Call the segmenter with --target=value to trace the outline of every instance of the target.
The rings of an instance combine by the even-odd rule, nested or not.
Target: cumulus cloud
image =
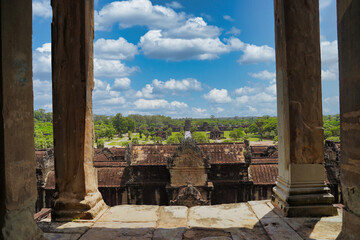
[[[250,94],[254,93],[259,91],[259,89],[255,87],[250,87],[246,86],[241,88],[235,89],[235,94],[239,95]]]
[[[51,106],[52,98],[52,85],[51,81],[50,81],[35,79],[33,82],[34,99],[34,103],[35,109],[37,109],[42,108],[48,111],[52,111],[52,104]]]
[[[238,59],[238,63],[243,64],[252,64],[262,62],[266,62],[275,61],[275,50],[267,45],[259,46],[251,44],[246,44],[244,51],[243,49],[244,54]]]
[[[40,72],[40,73],[43,72],[50,73],[51,71],[51,43],[44,43],[41,47],[37,48],[36,49],[33,53],[33,70],[35,73]]]
[[[322,41],[320,47],[321,45],[321,60],[322,66],[327,67],[338,63],[338,45],[337,40],[335,40],[331,42],[329,41]]]
[[[192,110],[194,112],[198,114],[203,114],[207,112],[207,110],[205,109],[193,107]]]
[[[319,2],[319,6],[320,10],[325,8],[329,6],[331,4],[332,0],[320,0]]]
[[[338,51],[337,40],[335,40],[331,42],[329,41],[322,41],[321,44],[321,59],[322,69],[321,74],[322,80],[326,81],[330,81],[337,80],[339,75],[338,70]]]
[[[215,38],[219,36],[221,32],[221,31],[218,27],[209,25],[204,21],[202,17],[194,17],[196,18],[191,18],[189,19],[182,25],[177,28],[169,29],[168,30],[163,32],[164,37],[169,38],[180,38],[184,39],[201,38]]]
[[[125,90],[130,88],[131,80],[129,78],[125,77],[126,78],[116,78],[114,82],[114,84],[112,88],[112,89],[117,90]]]
[[[276,73],[267,71],[268,70],[263,70],[265,71],[261,71],[256,73],[248,73],[250,76],[256,78],[264,80],[271,80],[275,78],[276,77]]]
[[[339,101],[339,96],[335,96],[331,97],[328,97],[323,100],[324,103],[327,104],[335,104],[337,103],[338,105]]]
[[[51,18],[52,16],[52,9],[50,4],[50,0],[39,0],[37,1],[33,1],[32,4],[33,16],[35,16],[45,18]]]
[[[124,64],[122,63],[118,60],[112,60],[94,58],[94,76],[99,78],[102,77],[113,78],[120,77],[124,77],[128,76],[135,71],[139,70],[138,69],[137,67],[128,67]]]
[[[217,58],[221,54],[230,52],[232,50],[239,50],[241,40],[232,38],[228,40],[227,44],[222,43],[219,38],[197,38],[191,39],[169,38],[164,37],[161,30],[151,30],[141,37],[139,44],[145,56],[152,58],[158,59],[177,60],[192,59],[205,60]]]
[[[153,92],[154,87],[149,84],[145,84],[147,85],[140,91],[137,91],[135,95],[135,97],[140,98],[154,98],[155,96]]]
[[[127,42],[127,40],[121,37],[116,40],[114,39],[107,39],[101,38],[95,41],[94,46],[94,51],[95,57],[99,58],[110,59],[129,60],[133,59],[136,54],[138,54],[138,47],[131,43]]]
[[[143,99],[139,99],[134,102],[135,108],[140,109],[178,109],[187,108],[188,106],[186,103],[177,101],[168,102],[167,100],[161,99],[155,99],[151,100]]]
[[[234,21],[234,20],[231,16],[227,15],[224,15],[223,18],[228,21]]]
[[[99,80],[100,79],[95,79],[95,87],[93,93],[93,98],[94,108],[97,108],[105,106],[115,106],[126,103],[126,99],[122,96],[121,96],[120,92],[113,90],[114,88],[107,83],[107,82]]]
[[[226,34],[236,35],[236,36],[240,34],[241,32],[241,30],[235,27],[233,27],[228,31],[227,30]]]
[[[176,1],[173,1],[169,3],[166,3],[166,6],[174,9],[179,9],[184,7],[180,4],[180,3]]]
[[[157,79],[152,80],[152,85],[153,85],[155,89],[162,91],[163,90],[182,91],[188,91],[192,90],[194,91],[198,91],[202,90],[201,83],[195,79],[191,78],[188,78],[180,80],[171,79],[167,81],[164,82]]]
[[[208,93],[202,96],[205,98],[205,99],[211,102],[216,103],[228,103],[232,101],[231,97],[228,95],[228,91],[225,89],[220,89],[214,88]]]
[[[151,29],[156,29],[171,28],[179,26],[185,18],[185,13],[177,13],[171,8],[158,5],[154,5],[148,0],[130,0],[128,1],[115,1],[110,3],[106,5],[99,11],[95,11],[95,30],[110,30],[113,24],[118,23],[120,28],[127,28],[138,25],[141,26],[146,26]]]

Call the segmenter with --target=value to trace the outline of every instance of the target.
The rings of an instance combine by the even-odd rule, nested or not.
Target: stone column
[[[340,175],[344,202],[342,231],[340,235],[339,239],[359,239],[360,233],[360,138],[360,25],[360,0],[337,1],[338,31],[339,69],[340,95],[341,140],[341,173]]]
[[[52,32],[52,69],[53,91],[53,114],[54,136],[54,148],[56,183],[56,190],[57,194],[53,207],[52,218],[57,221],[77,219],[92,219],[106,207],[97,186],[97,173],[93,165],[94,149],[92,99],[92,91],[94,86],[93,73],[94,4],[92,0],[52,0],[53,11]]]
[[[320,37],[319,30],[319,0],[302,1],[284,0],[275,0],[275,33],[276,55],[277,95],[278,121],[279,151],[279,174],[272,199],[274,206],[281,210],[285,216],[323,216],[336,214],[336,210],[332,205],[334,197],[330,194],[330,190],[324,183],[325,177],[323,143],[321,84]]]
[[[35,205],[37,197],[36,172],[36,166],[34,152],[34,126],[33,103],[32,64],[32,0],[1,0],[0,5],[0,55],[1,59],[0,68],[0,239],[42,239],[42,233],[37,227],[34,221]]]

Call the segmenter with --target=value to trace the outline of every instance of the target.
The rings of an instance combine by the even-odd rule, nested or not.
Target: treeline
[[[145,116],[136,114],[132,114],[125,117],[119,113],[114,116],[98,115],[94,115],[94,122],[95,142],[101,146],[106,138],[108,140],[117,136],[121,138],[123,134],[128,133],[128,136],[135,132],[140,134],[141,139],[143,134],[146,138],[151,137],[155,139],[159,131],[165,132],[170,138],[165,142],[172,143],[178,143],[183,137],[183,130],[174,136],[172,127],[176,127],[182,129],[184,125],[185,119],[172,119],[171,117],[160,115]],[[268,116],[260,117],[244,117],[222,118],[216,118],[212,115],[210,118],[198,119],[191,119],[191,131],[194,137],[200,141],[204,142],[208,141],[205,134],[197,132],[197,126],[203,126],[205,122],[214,129],[225,126],[231,130],[227,136],[233,140],[238,140],[245,139],[252,135],[256,135],[261,140],[265,139],[277,142],[277,118]],[[35,132],[34,130],[35,144],[35,148],[48,148],[53,146],[53,139],[52,116],[52,112],[47,112],[43,109],[39,109],[34,112]],[[335,115],[324,116],[324,138],[330,140],[339,141],[340,133],[340,119],[339,114]]]

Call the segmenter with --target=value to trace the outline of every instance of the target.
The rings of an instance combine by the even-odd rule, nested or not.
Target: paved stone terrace
[[[179,206],[123,205],[112,207],[96,220],[91,222],[87,221],[76,221],[64,223],[51,223],[48,219],[37,223],[45,233],[45,238],[53,240],[104,240],[108,239],[141,240],[151,239],[156,240],[209,240],[272,239],[276,240],[285,239],[295,240],[300,239],[336,239],[341,230],[342,219],[339,208],[339,215],[334,217],[312,218],[285,218],[280,216],[269,201],[253,201],[245,203],[228,204],[209,206],[202,206],[190,208]]]

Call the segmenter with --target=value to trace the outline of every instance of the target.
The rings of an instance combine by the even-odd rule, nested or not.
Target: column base
[[[279,178],[276,185],[273,189],[272,203],[284,216],[289,217],[312,217],[333,216],[338,214],[336,208],[332,205],[334,201],[334,196],[330,194],[330,189],[323,183],[315,184],[317,183],[307,184],[299,184],[290,187],[283,183]]]
[[[53,208],[51,214],[52,221],[57,221],[61,222],[63,221],[86,220],[92,220],[108,209],[108,207],[103,200],[100,192],[99,191],[86,195],[82,201],[74,197],[60,197],[54,201]]]

